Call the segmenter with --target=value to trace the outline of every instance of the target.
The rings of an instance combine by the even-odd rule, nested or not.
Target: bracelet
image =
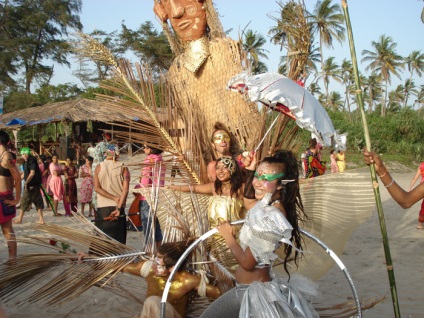
[[[392,186],[395,182],[394,178],[392,178],[391,182],[387,185],[384,186],[387,188],[388,188]]]
[[[383,175],[378,175],[379,178],[382,178],[386,176],[387,174],[387,168],[385,172]]]

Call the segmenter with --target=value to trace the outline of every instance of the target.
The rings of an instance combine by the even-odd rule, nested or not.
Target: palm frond
[[[83,217],[76,216],[76,221],[85,226],[86,230],[77,229],[53,224],[47,224],[37,227],[37,231],[45,236],[24,236],[18,240],[19,242],[38,245],[54,252],[18,256],[15,266],[4,265],[0,273],[0,298],[10,300],[16,296],[31,289],[31,294],[24,300],[31,303],[41,301],[49,305],[64,303],[76,298],[93,286],[101,286],[105,285],[128,264],[141,259],[142,253],[109,238]],[[96,256],[91,260],[84,261],[80,263],[76,262],[77,258],[76,250],[87,251]]]

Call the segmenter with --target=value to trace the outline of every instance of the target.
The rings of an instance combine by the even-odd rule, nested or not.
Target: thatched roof
[[[61,121],[73,122],[86,121],[88,120],[106,122],[120,122],[137,121],[141,119],[137,115],[141,113],[136,108],[132,111],[128,109],[122,110],[118,106],[114,106],[109,104],[104,104],[94,100],[82,99],[60,102],[47,104],[42,106],[29,108],[1,115],[0,116],[0,129],[14,129],[23,126],[29,126]]]

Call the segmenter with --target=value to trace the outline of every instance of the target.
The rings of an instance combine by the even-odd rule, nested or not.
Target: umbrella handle
[[[254,152],[258,152],[257,151],[260,147],[271,130],[277,121],[277,120],[281,114],[281,113],[280,111],[270,126],[267,131],[264,135],[263,137],[255,149]]]

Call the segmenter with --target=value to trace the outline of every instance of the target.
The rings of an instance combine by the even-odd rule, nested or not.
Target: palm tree
[[[409,97],[410,94],[414,92],[415,86],[415,84],[413,80],[409,79],[408,78],[405,82],[404,86],[404,93],[403,91],[404,97],[403,106],[406,107]]]
[[[325,0],[321,1],[318,1],[314,9],[313,14],[309,16],[310,23],[313,34],[318,33],[319,35],[321,60],[322,72],[324,72],[324,66],[323,45],[329,48],[333,48],[333,40],[337,40],[341,43],[345,40],[344,16],[339,4],[332,4],[332,0]],[[326,95],[329,95],[327,85],[326,88]],[[325,79],[323,76],[323,82]]]
[[[312,95],[319,94],[317,95],[322,95],[320,89],[319,85],[315,82],[314,82],[310,84],[307,89],[308,89],[308,90]]]
[[[330,93],[329,98],[328,100],[327,98],[327,105],[334,111],[339,111],[343,106],[343,102],[342,97],[340,94],[340,93],[334,91]]]
[[[372,113],[373,109],[374,102],[378,100],[379,97],[380,99],[381,93],[381,81],[379,76],[377,73],[373,72],[368,78],[364,78],[363,84],[365,88],[364,89],[364,93],[366,93],[368,98],[368,109],[369,113]]]
[[[327,99],[329,97],[328,90],[329,83],[331,78],[337,81],[337,82],[341,82],[340,71],[340,66],[334,62],[335,57],[329,57],[324,63],[321,77],[323,78],[324,86],[325,84],[326,95]]]
[[[342,82],[345,87],[345,100],[344,105],[348,104],[347,105],[349,116],[351,111],[350,106],[349,97],[350,99],[349,93],[350,95],[350,88],[353,81],[353,70],[351,61],[344,59],[343,58],[342,63],[340,69],[340,74]]]
[[[414,71],[420,77],[421,77],[423,72],[424,72],[424,54],[421,53],[421,51],[413,51],[404,59],[405,63],[407,66],[409,73],[410,71],[410,76],[409,80],[411,84]],[[405,97],[405,101],[404,105],[405,107],[409,96],[408,95],[410,94],[406,94]]]
[[[275,21],[277,25],[271,28],[268,33],[271,37],[271,42],[280,45],[281,48],[285,48],[287,52],[284,63],[287,63],[287,77],[296,80],[305,75],[305,65],[307,62],[310,50],[311,38],[310,26],[307,20],[307,13],[304,5],[299,2],[291,1],[284,3],[281,1],[277,1],[277,3],[280,7],[279,15],[276,17],[269,15],[269,17]]]
[[[424,104],[424,85],[420,85],[419,89],[417,89],[417,98],[414,103],[415,106],[415,103],[418,103],[419,107],[422,107]]]
[[[404,94],[404,86],[400,84],[400,85],[397,86],[395,90],[389,92],[388,110],[392,113],[394,113],[399,112],[402,106],[403,101],[405,97]]]
[[[265,52],[270,52],[262,48],[265,43],[266,45],[266,39],[262,35],[257,33],[252,31],[254,30],[248,29],[243,35],[243,48],[247,55],[247,57],[251,64],[252,70],[258,67],[260,57],[267,59],[269,59]]]
[[[393,42],[392,38],[382,35],[379,40],[379,42],[372,41],[371,43],[375,50],[374,51],[364,50],[362,52],[363,57],[361,61],[364,62],[369,62],[369,63],[365,70],[371,70],[377,72],[385,83],[385,95],[382,94],[382,100],[381,115],[384,116],[385,114],[385,107],[387,100],[388,88],[388,84],[391,83],[391,74],[396,75],[400,79],[399,71],[403,66],[403,58],[397,54],[396,49],[397,44]]]

